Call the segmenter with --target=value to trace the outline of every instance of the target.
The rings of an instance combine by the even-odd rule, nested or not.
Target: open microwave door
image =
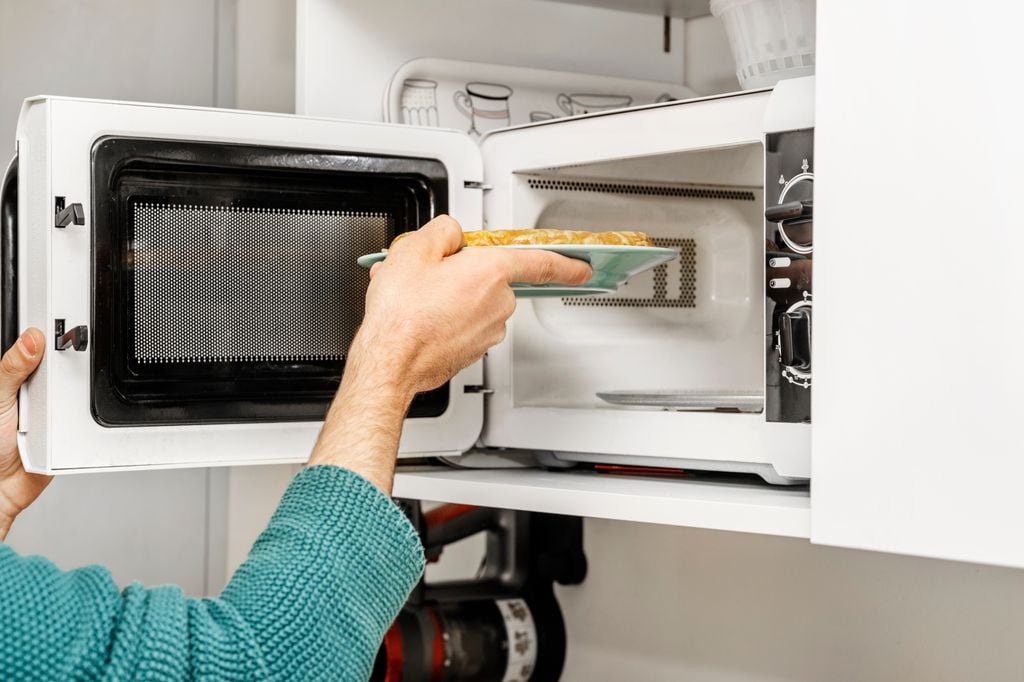
[[[36,97],[25,104],[19,124],[17,166],[17,210],[3,211],[8,222],[4,280],[17,283],[16,305],[4,311],[4,340],[31,324],[51,338],[42,366],[23,391],[20,428],[21,452],[29,469],[48,472],[305,461],[341,374],[348,346],[361,320],[368,274],[354,262],[359,255],[384,248],[397,233],[415,229],[439,213],[449,213],[473,230],[482,216],[480,190],[466,187],[483,179],[479,149],[466,135],[452,131],[185,107]],[[402,454],[456,454],[478,440],[483,418],[482,370],[479,363],[414,402],[400,442]]]
[[[591,297],[521,299],[504,342],[490,352],[485,363],[486,385],[494,391],[488,400],[483,439],[484,445],[545,450],[564,460],[616,463],[639,462],[651,465],[755,472],[778,482],[807,478],[806,424],[767,424],[764,412],[765,305],[764,290],[764,120],[772,92],[762,91],[658,105],[497,131],[482,140],[485,182],[492,187],[484,196],[484,217],[488,227],[637,230],[648,233],[657,245],[678,249],[678,259],[632,280],[614,294]]]

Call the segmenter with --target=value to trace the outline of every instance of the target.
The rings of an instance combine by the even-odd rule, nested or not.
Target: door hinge
[[[66,198],[62,196],[56,196],[54,201],[55,223],[55,228],[64,228],[71,224],[78,225],[84,225],[85,221],[84,209],[81,203],[72,203],[66,206]]]
[[[55,349],[59,351],[64,351],[71,347],[76,351],[85,351],[88,346],[88,327],[85,325],[76,326],[65,332],[65,319],[59,318],[55,320],[54,328],[55,336]]]
[[[468,189],[479,189],[485,191],[493,189],[492,185],[485,183],[481,181],[464,181],[464,187]]]
[[[472,393],[488,395],[493,394],[495,391],[482,385],[467,385],[463,387],[465,393]]]

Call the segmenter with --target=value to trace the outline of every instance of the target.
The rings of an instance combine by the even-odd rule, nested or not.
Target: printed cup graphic
[[[403,87],[401,95],[401,106],[402,122],[406,124],[434,127],[439,127],[436,91],[438,83],[432,80],[422,79],[406,79],[403,83]]]
[[[568,94],[562,93],[557,96],[556,101],[559,107],[568,115],[577,115],[627,107],[632,103],[632,97],[625,95],[611,95],[582,93]]]
[[[471,82],[466,84],[465,91],[454,92],[454,102],[457,109],[471,121],[470,134],[478,136],[489,131],[509,126],[511,122],[510,118],[509,99],[513,93],[512,88],[501,84],[481,82]]]
[[[545,111],[530,111],[530,122],[538,122],[550,120],[557,118],[555,114]]]

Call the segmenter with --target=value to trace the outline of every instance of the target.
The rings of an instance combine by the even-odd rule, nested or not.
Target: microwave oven
[[[441,213],[450,213],[466,230],[533,227],[640,230],[681,253],[679,258],[631,281],[614,295],[520,300],[504,342],[439,389],[416,397],[403,429],[399,456],[457,457],[474,450],[473,462],[503,450],[535,451],[548,466],[599,463],[750,472],[776,483],[801,482],[810,476],[811,192],[813,185],[813,77],[782,82],[774,89],[681,101],[538,123],[489,133],[478,144],[463,132],[253,112],[48,97],[27,99],[19,118],[16,155],[4,179],[2,203],[2,337],[7,348],[23,326],[37,326],[53,338],[47,354],[20,397],[19,445],[28,470],[51,473],[121,469],[297,462],[306,460],[344,366],[345,353],[361,319],[368,274],[354,262]]]

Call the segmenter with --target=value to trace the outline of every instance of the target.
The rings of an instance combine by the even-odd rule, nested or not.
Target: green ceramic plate
[[[678,257],[674,249],[657,247],[607,245],[510,245],[504,246],[466,247],[470,249],[479,248],[528,249],[550,251],[589,262],[593,269],[593,278],[581,286],[568,286],[556,284],[541,285],[515,284],[511,285],[517,297],[554,297],[615,292],[620,286],[636,275]],[[358,264],[368,268],[386,258],[385,251],[362,256],[357,259]]]

